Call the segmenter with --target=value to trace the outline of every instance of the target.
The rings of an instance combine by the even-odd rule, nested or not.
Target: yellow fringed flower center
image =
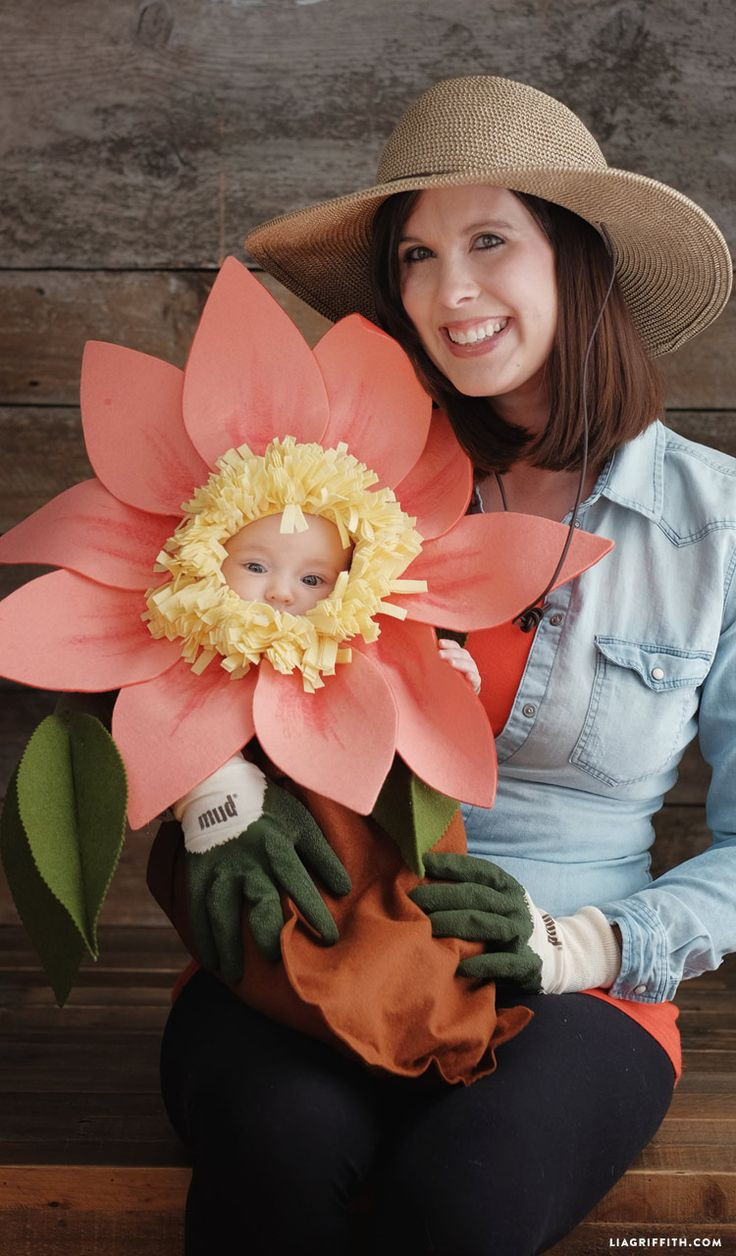
[[[216,462],[217,470],[182,509],[185,516],[158,556],[155,570],[169,572],[170,579],[146,594],[147,611],[142,615],[155,639],[182,640],[182,656],[199,674],[219,655],[221,666],[237,680],[264,656],[281,673],[301,672],[305,691],[312,692],[323,685],[322,675],[333,675],[337,664],[351,660],[345,643],[358,634],[370,644],[381,632],[374,618],[380,612],[403,620],[407,611],[386,600],[392,595],[426,591],[426,582],[400,579],[404,571],[421,551],[422,539],[390,489],[370,490],[379,477],[349,453],[345,444],[326,450],[316,443],[300,444],[292,437],[272,440],[261,457],[253,454],[246,444],[228,452]],[[243,601],[221,573],[228,540],[257,518],[281,513],[280,531],[287,534],[309,527],[304,515],[321,515],[336,526],[344,546],[354,545],[350,569],[339,575],[333,591],[302,616],[276,610],[263,602]]]

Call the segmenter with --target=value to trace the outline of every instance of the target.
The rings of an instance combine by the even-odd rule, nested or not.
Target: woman
[[[736,470],[732,460],[669,433],[657,421],[662,407],[652,357],[677,347],[716,318],[729,294],[730,264],[721,235],[703,212],[676,192],[643,177],[609,169],[589,132],[564,106],[529,87],[497,78],[475,77],[440,82],[409,109],[388,142],[375,188],[284,217],[253,232],[247,245],[266,269],[331,318],[356,309],[381,322],[404,345],[477,466],[476,510],[512,509],[568,521],[616,541],[615,552],[571,585],[541,595],[508,629],[467,641],[481,668],[501,765],[495,809],[465,809],[470,855],[428,857],[430,884],[415,892],[438,934],[483,940],[486,952],[463,966],[468,975],[507,982],[506,1000],[533,1008],[533,1022],[503,1050],[498,1072],[462,1090],[375,1077],[321,1045],[256,1017],[204,974],[189,983],[172,1014],[163,1049],[164,1092],[174,1121],[194,1147],[196,1171],[188,1215],[189,1251],[237,1251],[245,1226],[252,1251],[356,1252],[355,1223],[369,1251],[521,1256],[544,1251],[583,1218],[649,1141],[667,1109],[680,1060],[672,997],[680,980],[716,966],[734,944],[736,753],[734,686],[736,639]],[[696,731],[713,774],[708,804],[712,849],[651,883],[648,868],[652,815],[675,780],[677,761]]]

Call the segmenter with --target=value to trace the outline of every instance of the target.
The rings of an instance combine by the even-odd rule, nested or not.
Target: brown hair
[[[379,323],[404,346],[427,390],[448,414],[460,442],[480,472],[505,471],[521,456],[540,468],[555,470],[578,469],[582,456],[584,424],[582,386],[582,367],[587,347],[611,278],[611,259],[601,235],[585,220],[562,207],[533,196],[515,192],[537,222],[555,250],[559,316],[555,340],[545,368],[545,383],[551,411],[546,428],[537,438],[522,426],[502,419],[494,410],[492,399],[464,395],[433,365],[404,309],[400,293],[399,240],[404,225],[421,192],[407,192],[388,197],[375,214],[371,250],[371,277]],[[647,354],[618,285],[614,283],[591,349],[587,371],[587,409],[589,420],[589,466],[601,466],[619,445],[638,435],[663,412],[660,374]]]

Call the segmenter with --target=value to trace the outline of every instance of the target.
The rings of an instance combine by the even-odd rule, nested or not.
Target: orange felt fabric
[[[454,974],[461,957],[480,951],[480,946],[454,939],[433,939],[429,920],[406,895],[419,879],[405,867],[394,843],[374,822],[307,790],[293,790],[308,807],[352,877],[353,891],[343,899],[323,894],[341,932],[335,947],[322,947],[287,899],[287,922],[282,934],[282,963],[273,966],[255,948],[246,923],[243,927],[245,953],[244,978],[233,990],[251,1006],[273,1018],[357,1056],[371,1066],[402,1076],[436,1075],[450,1083],[468,1083],[496,1069],[495,1049],[521,1030],[532,1015],[524,1006],[495,1011],[494,986],[477,986]],[[185,907],[184,856],[178,825],[163,825],[154,844],[149,865],[149,886],[191,952]],[[436,848],[463,852],[466,843],[461,819],[458,812]]]

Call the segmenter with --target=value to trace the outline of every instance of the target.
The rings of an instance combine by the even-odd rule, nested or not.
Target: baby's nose
[[[268,601],[285,605],[293,603],[293,594],[290,583],[286,580],[282,578],[275,578],[270,582],[267,594]]]

